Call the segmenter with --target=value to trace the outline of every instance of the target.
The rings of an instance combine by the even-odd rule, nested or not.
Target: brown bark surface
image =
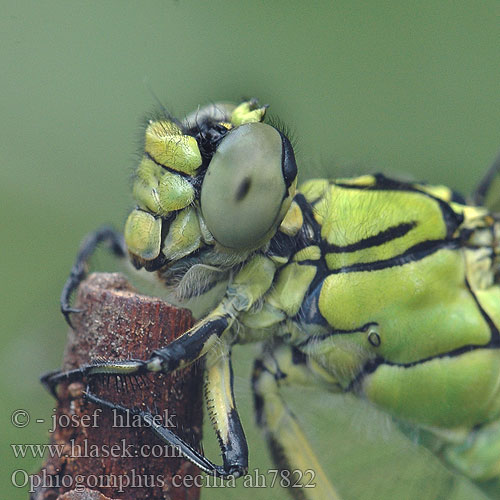
[[[149,429],[141,428],[135,419],[100,408],[80,398],[85,386],[79,382],[59,384],[58,392],[59,398],[56,415],[57,429],[51,436],[51,443],[64,445],[65,453],[63,457],[48,458],[40,473],[45,488],[38,489],[32,496],[33,500],[58,500],[108,499],[139,500],[146,499],[197,500],[200,493],[196,487],[182,487],[184,476],[201,474],[195,466],[179,457],[177,451],[154,436]],[[124,277],[118,274],[92,274],[79,288],[75,305],[84,312],[72,315],[74,330],[70,330],[62,368],[68,370],[99,359],[148,359],[153,350],[164,346],[184,332],[193,324],[189,311],[176,308],[158,299],[140,295],[133,290]],[[128,407],[158,409],[152,413],[162,415],[164,424],[197,448],[201,440],[202,414],[201,367],[197,365],[168,376],[161,374],[149,375],[139,384],[137,379],[129,377],[116,381],[112,376],[106,381],[92,382],[91,388],[96,395]]]

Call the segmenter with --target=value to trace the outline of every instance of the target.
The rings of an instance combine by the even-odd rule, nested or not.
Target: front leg
[[[212,349],[207,355],[205,362],[205,397],[209,416],[216,433],[222,452],[224,470],[235,477],[239,477],[247,473],[248,467],[248,448],[245,436],[236,407],[233,390],[233,376],[230,347],[224,341],[216,349]]]
[[[146,360],[121,360],[88,364],[75,369],[64,372],[58,371],[50,372],[42,377],[41,381],[55,397],[58,384],[65,381],[72,382],[96,376],[108,375],[127,376],[138,376],[150,372],[157,372],[170,373],[181,367],[187,366],[204,355],[229,328],[233,322],[232,315],[225,305],[220,306],[205,318],[175,340],[165,347],[154,351],[153,356]]]
[[[70,327],[72,327],[70,316],[71,313],[77,313],[81,311],[70,306],[71,297],[73,293],[79,285],[86,277],[89,260],[101,243],[107,243],[111,251],[116,257],[123,258],[126,256],[127,252],[124,240],[123,235],[112,228],[108,226],[104,226],[89,234],[82,242],[72,268],[61,293],[60,302],[61,311]]]
[[[256,254],[240,270],[233,280],[224,299],[210,314],[192,328],[165,347],[155,351],[148,360],[128,360],[92,363],[67,372],[51,372],[41,379],[55,396],[57,384],[64,381],[74,381],[104,375],[133,376],[151,372],[169,373],[192,363],[206,354],[208,365],[206,383],[207,398],[216,402],[213,408],[214,422],[222,450],[224,463],[223,467],[215,465],[166,428],[153,423],[154,418],[150,413],[129,409],[101,398],[97,395],[87,392],[87,399],[104,407],[137,414],[146,425],[150,426],[153,432],[163,440],[177,447],[183,455],[209,474],[225,477],[238,477],[247,471],[248,455],[246,440],[236,410],[232,389],[232,375],[229,345],[234,340],[227,335],[240,312],[249,310],[271,286],[275,270],[274,262],[262,255]]]
[[[233,390],[233,377],[230,354],[230,346],[222,340],[217,349],[210,350],[206,356],[205,393],[209,414],[221,447],[223,462],[222,466],[216,465],[201,454],[169,429],[159,424],[153,415],[148,411],[127,408],[119,404],[113,403],[95,395],[87,388],[85,395],[87,400],[102,407],[125,414],[137,415],[145,426],[151,429],[153,433],[163,441],[177,448],[182,455],[208,474],[224,478],[244,476],[248,469],[248,446],[235,404]],[[133,365],[122,366],[128,372]]]
[[[239,271],[228,288],[227,295],[213,311],[189,330],[165,347],[155,351],[153,356],[147,360],[130,360],[94,363],[66,372],[52,372],[42,377],[41,381],[54,395],[57,384],[63,381],[76,381],[86,377],[103,374],[110,375],[140,375],[147,372],[160,372],[169,373],[177,369],[188,365],[203,356],[217,343],[219,338],[229,329],[240,312],[247,311],[265,294],[272,284],[276,267],[272,261],[260,254],[255,254]],[[88,238],[93,240],[92,245],[84,244],[76,260],[74,270],[78,267],[76,263],[80,263],[80,268],[88,260],[91,245],[94,250],[97,238]],[[68,299],[75,286],[70,276],[63,290],[62,297]]]
[[[59,381],[87,378],[90,386],[95,387],[89,382],[105,374],[112,374],[124,377],[149,372],[156,372],[158,367],[164,366],[164,371],[172,371],[173,366],[187,365],[202,354],[207,347],[206,341],[213,335],[217,336],[222,335],[228,322],[214,314],[185,334],[168,346],[155,352],[149,360],[133,360],[106,362],[92,365],[88,365],[64,374],[49,374],[44,381],[54,387]],[[224,465],[217,465],[204,457],[170,429],[159,424],[157,419],[148,411],[126,408],[120,400],[104,398],[94,391],[91,392],[88,385],[85,397],[90,401],[104,408],[111,409],[119,413],[130,414],[138,417],[144,426],[148,427],[159,438],[177,448],[181,454],[208,474],[223,477],[240,475],[243,469],[239,466],[241,461],[230,464],[225,461]]]
[[[148,411],[125,407],[119,404],[113,403],[94,394],[87,388],[85,394],[85,398],[89,401],[101,407],[126,415],[138,416],[144,426],[150,429],[159,438],[164,442],[176,448],[186,459],[190,461],[206,473],[210,475],[227,479],[234,476],[238,477],[234,468],[226,468],[226,466],[218,466],[205,457],[173,432],[159,423],[153,414]]]

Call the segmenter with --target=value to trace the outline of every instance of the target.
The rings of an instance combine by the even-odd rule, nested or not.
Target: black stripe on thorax
[[[491,337],[489,342],[483,345],[471,344],[460,347],[453,350],[424,358],[416,361],[405,363],[400,363],[388,361],[381,357],[369,361],[364,365],[362,369],[349,385],[345,392],[353,390],[361,386],[364,377],[376,371],[378,367],[382,365],[393,366],[404,368],[411,368],[420,364],[439,359],[456,357],[466,353],[481,349],[496,349],[500,348],[500,333],[496,325],[483,308],[467,280],[465,280],[465,285],[467,289],[472,296],[483,318],[489,327]]]
[[[427,240],[417,244],[409,248],[404,252],[396,256],[386,259],[370,262],[363,262],[354,264],[336,269],[330,270],[328,274],[335,274],[353,272],[360,272],[375,271],[407,264],[411,262],[418,261],[442,249],[457,249],[460,245],[460,239],[455,239],[451,240]],[[301,264],[308,262],[304,261]]]
[[[415,245],[399,255],[388,259],[371,262],[364,262],[355,264],[332,270],[328,269],[323,253],[319,260],[306,260],[299,262],[299,265],[311,265],[317,267],[317,272],[306,293],[300,309],[293,319],[299,323],[318,324],[328,326],[327,321],[320,312],[318,303],[324,281],[327,276],[331,274],[335,274],[353,272],[365,272],[383,270],[391,267],[400,266],[413,262],[421,260],[430,255],[442,249],[455,249],[460,247],[460,240],[456,239],[454,240],[429,240]],[[338,331],[335,333],[352,333],[349,331]]]
[[[378,326],[378,323],[373,321],[365,324],[360,327],[352,329],[332,329],[327,333],[319,335],[312,335],[295,346],[295,347],[299,349],[304,347],[311,343],[320,342],[329,338],[336,335],[345,335],[354,334],[362,332],[367,332],[370,326]]]
[[[392,362],[380,357],[368,361],[352,381],[345,390],[345,392],[355,391],[359,389],[365,377],[375,372],[381,365],[408,369],[434,360],[457,357],[461,355],[475,350],[492,348],[497,347],[490,344],[480,345],[466,345],[456,349],[410,362],[404,363]]]
[[[352,189],[378,191],[403,191],[417,193],[432,199],[438,203],[447,229],[447,238],[449,238],[453,235],[464,219],[463,215],[455,212],[447,202],[427,192],[420,190],[415,186],[411,184],[391,179],[379,173],[373,176],[376,181],[376,185],[361,186],[363,185],[352,185],[340,183],[332,183],[336,186],[346,189]]]
[[[352,244],[342,245],[338,245],[327,243],[323,247],[326,252],[333,253],[342,253],[353,252],[384,244],[388,242],[401,237],[405,235],[418,224],[414,221],[411,221],[387,228],[374,235],[361,239]]]
[[[483,308],[478,299],[476,295],[472,289],[467,279],[465,281],[465,285],[467,289],[471,295],[481,315],[487,324],[490,330],[491,340],[488,346],[495,347],[500,347],[500,333],[497,327],[486,311]]]

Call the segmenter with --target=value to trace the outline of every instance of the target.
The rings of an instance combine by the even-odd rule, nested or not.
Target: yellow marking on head
[[[145,139],[145,150],[155,161],[164,166],[193,176],[202,162],[201,156],[196,139],[194,137],[183,135],[181,129],[171,122],[165,121],[156,121],[149,124],[146,130]]]
[[[150,214],[140,210],[133,210],[126,221],[124,232],[125,242],[130,252],[135,255],[145,260],[153,260],[160,254],[161,234],[161,227],[162,223],[160,218],[156,218]]]
[[[133,192],[134,196],[139,203],[141,207],[149,210],[158,215],[166,215],[170,212],[182,209],[191,204],[195,196],[195,192],[191,183],[180,175],[174,173],[166,170],[145,156],[139,165],[133,187]]]
[[[255,101],[248,101],[244,102],[235,108],[231,116],[231,123],[235,126],[242,125],[248,123],[260,122],[263,120],[267,107],[262,107],[255,109]]]
[[[298,204],[294,200],[291,204],[289,209],[279,228],[280,231],[289,236],[295,236],[301,228],[303,223],[303,217],[302,212]]]
[[[201,234],[196,210],[192,207],[188,207],[177,214],[177,216],[171,224],[163,246],[163,252],[166,258],[170,260],[177,260],[191,253],[200,247],[201,243]]]

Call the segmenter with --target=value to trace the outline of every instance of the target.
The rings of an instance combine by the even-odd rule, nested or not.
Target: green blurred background
[[[80,241],[84,234],[106,221],[121,227],[130,207],[129,178],[135,164],[142,116],[155,107],[155,95],[179,117],[205,102],[256,96],[295,131],[302,179],[318,174],[332,176],[376,170],[446,184],[467,194],[500,148],[500,5],[497,0],[471,1],[372,2],[224,1],[197,2],[182,0],[81,2],[20,0],[2,3],[0,59],[1,160],[2,318],[0,333],[1,439],[2,498],[26,499],[28,490],[11,486],[11,473],[18,468],[34,473],[42,460],[14,458],[10,443],[45,443],[48,425],[34,422],[50,415],[53,402],[37,382],[40,373],[59,366],[67,329],[59,312],[58,297]],[[452,494],[449,485],[453,478],[429,456],[395,431],[390,421],[365,405],[301,390],[294,405],[330,474],[347,499],[418,498],[481,498],[468,484],[459,483]],[[251,468],[271,468],[263,440],[253,423],[248,375],[253,348],[237,348],[236,393],[251,447]],[[280,490],[239,488],[207,489],[203,498],[267,499],[285,497]],[[32,415],[29,426],[19,429],[10,424],[11,413],[24,408]],[[219,457],[211,432],[207,428],[207,454]],[[101,255],[94,261],[96,268],[111,269],[111,262]]]

